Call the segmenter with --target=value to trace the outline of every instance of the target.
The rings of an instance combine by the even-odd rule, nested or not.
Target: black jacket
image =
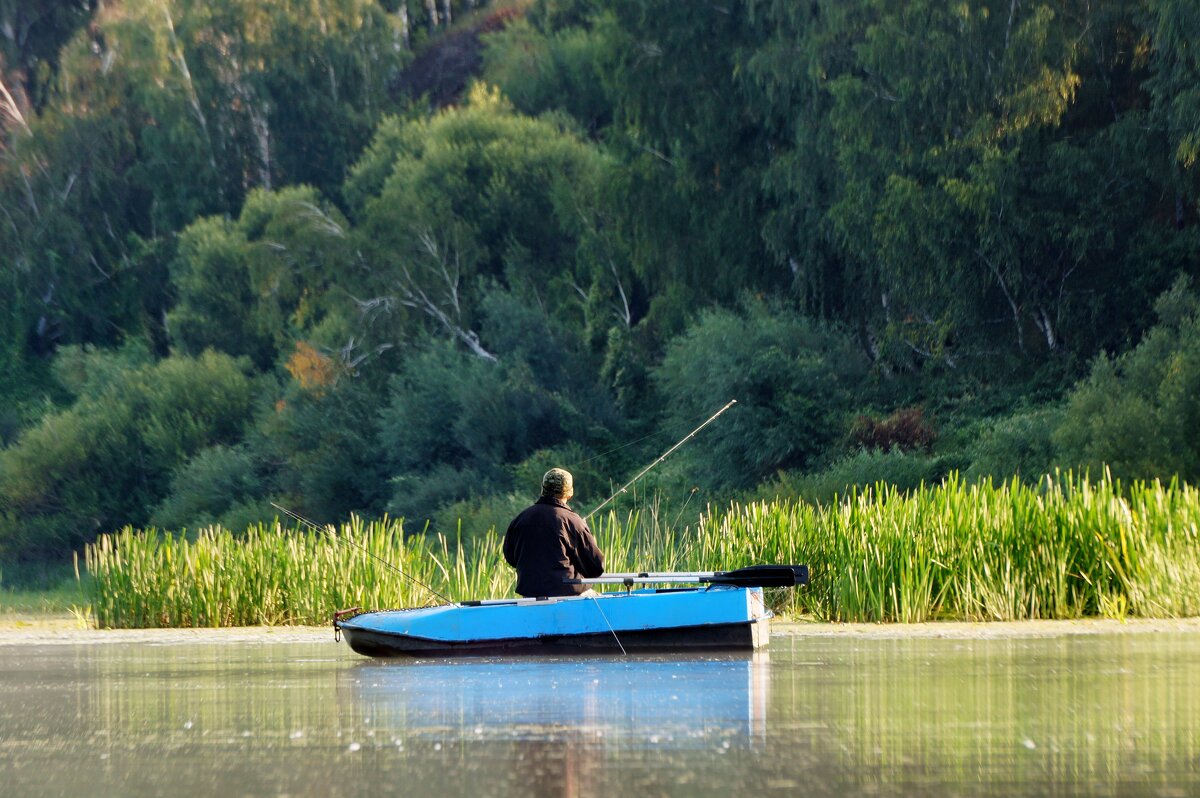
[[[517,569],[516,593],[530,597],[575,595],[586,591],[587,585],[565,585],[563,579],[594,578],[603,574],[604,559],[587,524],[560,499],[543,497],[521,513],[509,525],[504,542],[504,554],[507,562]]]

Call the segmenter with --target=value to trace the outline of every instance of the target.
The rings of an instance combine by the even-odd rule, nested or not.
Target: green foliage
[[[8,0],[0,4],[0,26],[6,33],[0,40],[0,82],[4,83],[18,105],[27,114],[45,105],[58,67],[60,49],[88,19],[96,4],[95,0],[42,0],[36,3]]]
[[[1160,321],[1134,350],[1114,359],[1102,355],[1087,378],[1070,395],[1062,425],[1054,435],[1063,463],[1088,467],[1095,473],[1108,466],[1114,475],[1129,478],[1179,478],[1191,481],[1200,479],[1200,302],[1184,281],[1179,283],[1156,304]]]
[[[639,486],[680,502],[742,493],[782,470],[791,489],[816,497],[882,479],[907,488],[957,466],[970,478],[1034,479],[1061,463],[1129,476],[1198,474],[1194,303],[1178,291],[1149,333],[1151,302],[1181,274],[1200,275],[1194,2],[1037,3],[741,0],[700,6],[655,0],[535,0],[471,21],[476,0],[280,0],[127,0],[118,4],[0,3],[0,26],[29,35],[0,37],[0,77],[15,93],[0,130],[0,437],[3,550],[12,556],[55,550],[126,522],[246,524],[269,516],[272,497],[323,521],[390,508],[448,528],[455,512],[497,519],[547,463],[581,467],[580,492],[599,495],[657,453],[665,432],[684,434],[731,397],[741,403]],[[209,349],[248,360],[263,379],[253,410],[234,389],[228,403],[246,411],[227,431],[142,430],[159,417],[225,412],[190,406],[205,390],[135,388],[167,364],[204,362]],[[432,59],[487,30],[481,82],[442,110],[395,106],[389,96],[414,47]],[[929,458],[846,452],[854,412],[887,413],[922,406],[938,421],[936,443],[919,423],[874,423],[859,430],[862,446],[927,448]],[[1106,354],[1060,409],[1064,393],[1100,351]]]
[[[593,174],[605,164],[598,151],[555,122],[521,117],[497,94],[480,85],[473,89],[467,107],[444,111],[425,121],[386,120],[349,180],[345,191],[355,211],[357,240],[367,270],[360,290],[369,296],[388,297],[388,308],[398,305],[435,333],[453,338],[482,356],[489,354],[478,339],[480,294],[497,284],[562,308],[577,304],[575,285],[591,283],[590,275],[576,273],[577,217],[584,211],[574,186],[594,184]],[[396,314],[395,319],[401,325],[410,317]]]
[[[566,111],[589,131],[597,131],[611,123],[612,105],[607,96],[597,67],[607,45],[599,31],[574,27],[544,32],[525,21],[517,21],[501,31],[487,36],[483,72],[486,81],[499,87],[520,112],[533,116],[555,110]]]
[[[824,468],[810,472],[795,471],[781,472],[758,489],[757,497],[782,501],[797,500],[820,505],[836,504],[839,500],[848,496],[866,492],[877,486],[902,492],[910,492],[926,485],[935,485],[948,475],[950,468],[943,458],[926,454],[905,452],[899,449],[887,451],[877,449],[857,452]]]
[[[1193,233],[1164,225],[1164,172],[1155,163],[1161,143],[1144,115],[1145,43],[1126,5],[1024,4],[1000,11],[988,3],[868,3],[752,3],[763,30],[747,61],[747,73],[759,93],[751,110],[780,131],[780,151],[765,169],[764,186],[777,205],[765,215],[764,236],[777,257],[793,266],[797,284],[811,312],[862,324],[872,354],[893,369],[921,369],[933,365],[994,371],[998,348],[1016,353],[1024,366],[1066,351],[1088,355],[1136,335],[1138,316],[1191,258],[1183,254],[1164,263],[1160,255]],[[1119,281],[1126,289],[1119,298],[1097,288]]]
[[[204,218],[192,224],[181,235],[171,274],[179,299],[167,318],[172,338],[185,353],[196,354],[210,347],[237,356],[248,356],[263,369],[273,365],[297,338],[308,334],[339,307],[328,295],[349,252],[345,239],[345,222],[339,213],[320,200],[312,189],[299,187],[273,192],[254,191],[247,199],[239,219],[234,223],[218,218]]]
[[[1063,410],[1059,406],[1051,405],[1016,412],[982,425],[965,454],[970,463],[963,475],[969,480],[989,478],[1001,482],[1015,476],[1027,482],[1036,482],[1044,475],[1052,473],[1059,461],[1054,443],[1054,434],[1064,420]]]
[[[74,399],[102,393],[126,378],[129,371],[152,365],[154,361],[151,354],[143,341],[136,340],[118,349],[100,349],[87,345],[69,345],[60,348],[50,365],[51,373],[62,388]]]
[[[262,495],[260,467],[245,447],[218,445],[199,451],[176,471],[172,478],[168,495],[154,510],[149,519],[151,524],[162,529],[181,530],[187,528],[194,529],[214,524],[232,509],[244,503],[247,498]]]
[[[345,380],[327,389],[289,390],[260,423],[251,439],[254,453],[272,466],[271,481],[272,495],[282,497],[284,505],[318,521],[330,521],[369,509],[379,511],[385,497],[383,462],[375,437],[376,415],[383,401],[373,387],[360,381]]]
[[[464,499],[448,504],[437,512],[431,522],[431,529],[469,549],[479,541],[494,535],[502,538],[512,520],[534,500],[535,496],[512,493]]]
[[[1192,175],[1188,183],[1194,193],[1197,187],[1196,168],[1200,159],[1200,59],[1195,52],[1195,43],[1200,36],[1200,11],[1186,0],[1156,0],[1143,5],[1154,51],[1152,58],[1156,73],[1147,83],[1155,102],[1155,109],[1167,131],[1178,164]],[[1193,193],[1193,201],[1200,198]]]
[[[762,125],[750,108],[741,76],[743,53],[756,42],[754,17],[742,6],[694,5],[658,0],[619,0],[603,3],[593,16],[596,42],[602,46],[595,59],[614,109],[613,147],[626,167],[613,189],[621,215],[621,233],[629,242],[638,274],[657,290],[674,281],[714,299],[729,302],[748,287],[778,289],[788,284],[788,269],[767,254],[761,234],[761,216],[766,210],[761,188],[764,163],[775,146],[769,125]]]
[[[507,487],[501,464],[524,460],[534,452],[565,441],[575,413],[568,403],[539,386],[524,364],[502,365],[441,345],[434,345],[409,357],[390,385],[389,400],[380,417],[380,444],[391,472],[401,474],[389,508],[396,514],[418,520],[432,517],[434,509],[449,502],[486,492],[491,487]]]
[[[806,466],[829,444],[844,434],[849,410],[866,383],[867,364],[846,336],[784,308],[752,300],[741,314],[720,310],[706,312],[686,334],[672,342],[654,379],[669,411],[668,419],[679,424],[695,418],[696,424],[730,398],[739,403],[686,454],[700,484],[750,487],[777,470]]]
[[[5,210],[0,237],[0,270],[13,298],[2,324],[6,340],[30,341],[40,355],[63,343],[113,344],[159,321],[164,306],[162,265],[145,257],[146,249],[203,214],[236,212],[251,188],[308,181],[334,194],[382,110],[388,82],[403,59],[389,18],[374,0],[333,0],[316,7],[300,0],[264,4],[248,0],[222,0],[205,4],[134,0],[117,4],[100,4],[89,22],[62,51],[55,88],[38,115],[13,126],[0,148],[0,204]]]
[[[100,393],[84,397],[65,411],[49,414],[0,454],[0,549],[7,557],[61,554],[132,518],[144,523],[150,509],[166,494],[170,472],[190,456],[208,445],[236,440],[241,434],[253,400],[253,383],[238,363],[223,355],[207,353],[198,358],[173,358],[127,371],[122,380],[114,380]]]

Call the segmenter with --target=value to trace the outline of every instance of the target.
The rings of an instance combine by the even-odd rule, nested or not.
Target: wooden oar
[[[606,574],[600,577],[564,581],[569,584],[618,584],[627,585],[653,583],[694,583],[748,587],[787,587],[808,584],[808,565],[757,565],[726,572],[651,572]]]

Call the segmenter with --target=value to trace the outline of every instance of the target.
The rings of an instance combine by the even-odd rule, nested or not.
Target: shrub
[[[1053,437],[1063,418],[1063,409],[1057,406],[1049,406],[1020,411],[984,424],[967,450],[969,465],[964,474],[967,479],[973,480],[991,477],[1001,482],[1015,475],[1029,482],[1036,482],[1040,477],[1053,471],[1057,461]]]
[[[1191,482],[1200,479],[1200,301],[1183,280],[1157,301],[1156,308],[1160,320],[1135,349],[1115,359],[1101,355],[1088,378],[1075,388],[1068,400],[1062,424],[1054,434],[1054,443],[1061,450],[1063,465],[1085,467],[1097,474],[1107,465],[1115,476],[1127,478],[1169,478],[1177,475]]]
[[[862,448],[889,451],[896,449],[907,451],[930,450],[936,438],[936,431],[925,421],[923,408],[915,407],[897,410],[885,418],[876,420],[864,415],[857,416],[851,432],[852,439]]]
[[[173,476],[169,496],[156,507],[151,516],[151,523],[158,528],[169,529],[197,528],[217,523],[230,509],[261,493],[261,479],[253,458],[244,447],[218,445],[204,449],[177,470]]]
[[[799,499],[816,504],[828,504],[837,498],[878,485],[886,485],[900,491],[911,491],[923,485],[933,485],[941,481],[950,470],[949,463],[943,458],[894,449],[889,451],[873,450],[861,451],[840,460],[823,469],[809,473],[781,472],[772,480],[758,489],[759,498]]]
[[[667,420],[685,432],[732,398],[740,403],[696,440],[685,454],[699,484],[706,487],[751,487],[776,470],[805,467],[844,429],[844,418],[853,400],[859,400],[867,372],[865,358],[842,333],[812,321],[790,309],[752,299],[741,313],[724,310],[707,311],[686,334],[673,340],[662,363],[653,375],[668,412]]]
[[[126,522],[145,523],[150,509],[166,495],[171,472],[191,455],[210,445],[232,442],[240,437],[254,398],[254,384],[244,371],[244,364],[209,351],[198,358],[174,357],[156,364],[132,369],[97,395],[89,395],[65,411],[45,416],[40,424],[24,432],[13,445],[0,452],[0,553],[9,558],[58,555]]]

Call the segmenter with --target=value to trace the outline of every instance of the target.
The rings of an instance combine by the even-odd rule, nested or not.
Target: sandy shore
[[[806,637],[849,637],[882,639],[921,638],[985,639],[1043,637],[1104,634],[1137,634],[1167,632],[1200,633],[1200,618],[1185,619],[1125,620],[1090,619],[1065,621],[979,622],[942,622],[918,624],[839,624],[811,622],[773,622],[771,635]],[[82,628],[77,620],[69,616],[24,616],[0,615],[0,646],[20,645],[137,643],[142,644],[222,643],[294,643],[325,642],[333,640],[332,627],[245,627],[214,629],[176,629],[102,630]]]

